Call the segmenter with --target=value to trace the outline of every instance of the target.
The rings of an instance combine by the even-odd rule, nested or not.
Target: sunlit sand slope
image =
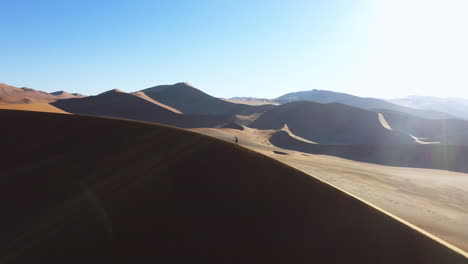
[[[0,109],[20,110],[27,111],[46,112],[55,113],[59,113],[68,114],[68,113],[62,110],[47,103],[37,103],[35,104],[18,104],[0,105]]]
[[[2,110],[0,120],[11,125],[11,129],[0,129],[1,138],[17,138],[22,140],[7,140],[2,147],[9,152],[2,158],[2,170],[0,187],[2,215],[0,219],[0,263],[15,263],[198,263],[466,263],[465,257],[358,200],[320,181],[270,158],[233,144],[182,130],[136,122],[70,115]]]
[[[336,186],[399,217],[404,219],[462,249],[468,251],[468,192],[468,174],[430,169],[422,169],[403,167],[385,166],[361,162],[325,155],[308,154],[276,147],[270,143],[269,139],[278,133],[283,135],[284,144],[290,141],[300,144],[304,143],[292,137],[285,131],[265,130],[258,130],[250,128],[238,129],[216,129],[208,128],[192,130],[232,142],[235,135],[239,140],[239,144],[276,159]],[[407,153],[403,152],[395,156],[403,156]],[[381,153],[386,151],[382,148]],[[433,157],[434,161],[438,157]]]

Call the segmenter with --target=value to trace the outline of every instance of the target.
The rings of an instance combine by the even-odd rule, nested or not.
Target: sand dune
[[[310,144],[296,139],[283,132],[277,132],[270,138],[270,142],[274,145],[281,148],[294,150],[312,154],[329,155],[357,161],[392,166],[423,168],[437,169],[468,173],[468,163],[465,161],[468,154],[468,146],[451,146],[436,144],[398,144],[390,145],[368,144],[344,145],[330,145]]]
[[[436,142],[426,141],[430,139],[426,138],[422,138],[414,136],[415,135],[408,134],[410,137],[414,139],[414,143],[419,144],[440,144],[440,142]],[[382,113],[378,113],[379,120],[383,127],[389,130],[393,130],[392,128],[386,120],[384,115]]]
[[[186,114],[205,115],[250,115],[256,113],[261,113],[273,108],[273,105],[265,105],[255,106],[228,102],[209,95],[201,91],[186,83],[178,83],[173,85],[161,85],[142,90],[146,95],[157,101],[170,106]]]
[[[404,106],[409,107],[427,110],[434,110],[446,113],[459,118],[468,119],[468,100],[460,98],[441,98],[426,96],[409,96],[404,98],[392,99],[386,100],[392,103]]]
[[[338,103],[369,110],[380,109],[384,109],[402,112],[416,116],[438,119],[453,118],[455,117],[440,111],[424,110],[407,107],[392,103],[382,99],[360,97],[349,94],[323,90],[314,89],[314,90],[289,93],[275,99],[273,100],[282,103],[297,101],[309,101],[326,104],[331,103]]]
[[[149,97],[143,92],[133,92],[135,93],[130,93],[132,94],[148,101],[162,107],[175,113],[182,114],[182,112],[177,109],[171,107],[162,103],[158,102],[155,100]]]
[[[54,102],[60,99],[74,97],[82,97],[82,95],[76,96],[65,92],[53,94],[48,93],[28,88],[19,88],[0,83],[0,104],[14,104],[37,103],[49,103]]]
[[[391,131],[383,127],[379,119],[378,115],[374,112],[335,103],[329,104],[323,104],[303,101],[284,104],[266,112],[251,124],[250,127],[261,129],[281,129],[285,124],[296,135],[302,138],[321,144],[394,144],[413,143],[414,141],[410,136],[404,133],[396,131]]]
[[[87,115],[111,117],[154,122],[165,124],[170,123],[177,117],[177,114],[144,99],[115,89],[95,96],[76,99],[67,99],[61,100],[51,104],[65,111],[81,115]]]
[[[286,132],[289,136],[297,140],[307,143],[313,144],[317,144],[317,143],[307,140],[296,135],[292,132],[290,130],[286,123],[281,130],[282,131]]]
[[[170,125],[178,127],[216,127],[233,121],[235,116],[218,116],[214,117],[208,116],[180,115],[177,110],[163,105],[151,99],[149,100],[142,94],[136,95],[123,92],[119,90],[115,89],[103,93],[96,96],[82,98],[64,99],[51,104],[63,110],[74,114],[117,118],[135,120]]]
[[[387,129],[389,130],[393,130],[391,126],[389,125],[384,116],[382,113],[378,113],[379,120],[382,126]]]
[[[386,111],[384,114],[386,120],[393,129],[412,135],[426,142],[440,142],[441,144],[456,145],[468,145],[468,126],[468,121],[456,119],[441,119],[437,120],[433,119],[426,119],[412,116],[394,111]]]
[[[167,263],[408,263],[466,263],[465,257],[410,227],[317,179],[269,158],[236,145],[177,129],[135,122],[69,115],[1,110],[0,119],[14,129],[0,130],[0,138],[23,138],[19,142],[7,141],[3,148],[11,150],[3,159],[0,189],[3,199],[0,200],[3,216],[0,220],[0,259],[2,263],[72,263],[129,263],[144,262]],[[38,131],[36,137],[28,136],[31,130]]]
[[[415,143],[420,144],[439,144],[442,142],[434,142],[428,141],[427,142],[428,138],[421,138],[414,136],[410,134],[409,134],[415,141]]]
[[[86,96],[83,95],[74,93],[72,94],[65,91],[57,91],[50,93],[50,94],[55,96],[60,99],[77,98],[81,98]]]
[[[240,124],[238,125],[248,126],[252,123],[262,115],[262,113],[253,113],[255,114],[247,115],[235,115],[236,119],[235,118],[235,123]]]
[[[43,112],[56,113],[69,114],[69,113],[62,110],[49,104],[45,103],[39,103],[35,104],[17,104],[1,105],[0,103],[0,109],[18,110],[29,111]]]
[[[331,156],[303,153],[277,147],[268,142],[272,135],[282,134],[288,144],[288,139],[303,146],[304,142],[294,139],[284,131],[266,130],[257,130],[249,128],[244,131],[229,129],[198,129],[194,131],[232,142],[234,134],[239,138],[239,144],[269,156],[332,184],[399,217],[406,220],[443,239],[463,249],[468,252],[468,229],[464,228],[468,225],[468,200],[463,198],[468,196],[468,174],[430,169],[422,169],[386,166],[360,162]],[[439,161],[434,156],[434,162],[444,162],[450,164],[449,160]],[[409,155],[406,153],[400,153],[394,156],[403,155]],[[379,151],[385,153],[386,149],[384,148]],[[432,152],[424,155],[432,156]],[[450,156],[437,158],[450,158]]]

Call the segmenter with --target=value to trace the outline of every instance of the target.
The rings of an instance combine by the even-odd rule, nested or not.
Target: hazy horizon
[[[206,1],[101,1],[59,2],[48,0],[40,3],[33,1],[4,2],[1,32],[6,38],[0,45],[3,60],[0,81],[10,85],[52,92],[60,90],[91,95],[115,88],[129,92],[157,85],[187,82],[214,96],[226,98],[241,96],[274,98],[290,92],[316,89],[347,93],[364,97],[399,98],[411,95],[467,98],[468,40],[466,34],[468,2],[461,0],[437,1],[343,1],[295,1],[287,4],[283,1],[238,1],[234,3]]]

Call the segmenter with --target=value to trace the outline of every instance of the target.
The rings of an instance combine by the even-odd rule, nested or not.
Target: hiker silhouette
[[[237,137],[235,135],[235,143],[238,143],[239,142]]]

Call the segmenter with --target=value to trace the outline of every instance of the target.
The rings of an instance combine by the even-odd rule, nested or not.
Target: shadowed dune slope
[[[173,85],[162,85],[142,90],[146,95],[157,101],[177,109],[186,114],[207,115],[233,115],[237,114],[244,115],[250,115],[254,113],[260,113],[268,110],[274,108],[274,105],[249,105],[233,103],[222,100],[209,95],[197,89],[186,83],[178,83]]]
[[[146,100],[151,102],[162,107],[167,109],[175,113],[182,114],[180,111],[167,105],[161,103],[149,97],[143,92],[133,92],[131,94]]]
[[[229,128],[239,130],[244,130],[244,127],[242,125],[235,123],[231,123],[227,124],[221,127],[222,128]]]
[[[0,119],[12,128],[0,130],[1,138],[18,138],[22,140],[8,140],[1,146],[9,152],[2,159],[2,170],[0,187],[2,215],[0,219],[0,262],[6,263],[271,263],[466,263],[466,258],[377,210],[320,181],[272,159],[230,143],[182,130],[137,122],[71,115],[1,110]],[[37,133],[34,137],[30,136],[31,130]]]
[[[329,155],[357,161],[393,166],[422,168],[439,169],[468,173],[468,164],[465,159],[468,155],[468,146],[431,145],[417,144],[373,145],[369,144],[347,145],[325,145],[313,144],[301,141],[294,138],[284,131],[279,131],[272,135],[270,142],[274,145],[281,148],[314,154],[318,154]]]
[[[458,145],[468,145],[468,123],[466,120],[458,119],[427,119],[416,117],[395,111],[383,111],[385,118],[392,128],[421,138],[427,138],[428,141],[435,141],[443,143],[441,144]]]
[[[140,97],[117,90],[111,90],[98,95],[82,98],[64,99],[51,104],[63,110],[74,114],[95,116],[119,118],[163,124],[181,127],[214,127],[234,120],[234,116],[220,116],[216,117],[181,115],[162,106]]]
[[[323,104],[305,101],[293,102],[278,106],[271,110],[266,112],[252,123],[250,127],[261,129],[280,129],[286,124],[291,131],[298,136],[321,144],[394,144],[411,143],[415,141],[408,135],[397,131],[391,131],[383,127],[379,120],[377,113],[337,103]]]
[[[88,115],[109,117],[122,118],[161,123],[171,123],[177,116],[177,114],[164,108],[158,106],[148,101],[133,95],[117,90],[111,90],[101,94],[84,98],[76,99],[69,99],[61,100],[52,104],[57,107],[68,112],[81,115]]]

